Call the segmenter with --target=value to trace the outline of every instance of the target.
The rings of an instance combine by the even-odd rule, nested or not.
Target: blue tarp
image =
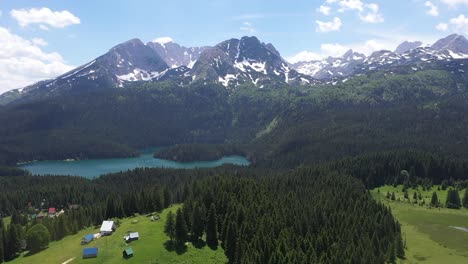
[[[93,240],[94,239],[94,235],[92,234],[88,234],[90,235],[86,235],[84,238],[85,241],[89,242]]]
[[[83,251],[83,258],[88,258],[97,257],[98,252],[98,248],[84,248]]]

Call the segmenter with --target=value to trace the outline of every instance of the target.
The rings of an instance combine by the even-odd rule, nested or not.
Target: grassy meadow
[[[436,191],[441,204],[444,205],[447,194],[446,190],[438,190],[436,185],[430,190],[423,191],[421,187],[414,189],[408,189],[409,201],[404,199],[403,186],[384,186],[371,191],[374,197],[390,207],[394,216],[398,219],[402,226],[403,239],[406,240],[406,260],[402,260],[401,263],[422,263],[433,264],[440,263],[463,264],[468,263],[468,232],[455,229],[449,226],[456,226],[468,228],[468,209],[464,208],[459,209],[435,208],[429,207],[430,202],[433,192]],[[425,202],[425,206],[420,206],[421,200],[416,204],[413,203],[413,193],[418,190]],[[395,201],[386,198],[387,192],[394,192],[396,197]],[[464,191],[460,191],[460,195],[462,199]]]
[[[169,248],[166,248],[165,244],[169,239],[164,233],[164,225],[167,213],[171,211],[175,212],[181,205],[177,205],[163,211],[160,220],[152,221],[146,216],[138,216],[130,218],[122,219],[120,224],[115,233],[110,236],[102,237],[84,246],[80,245],[81,240],[85,235],[93,233],[98,233],[99,229],[89,228],[81,231],[77,234],[68,236],[60,241],[51,242],[48,248],[34,255],[28,256],[27,252],[10,263],[16,264],[23,263],[63,263],[67,261],[71,264],[80,263],[92,264],[99,263],[136,263],[140,264],[145,263],[149,264],[170,263],[226,263],[227,260],[222,249],[213,250],[206,246],[200,245],[196,247],[191,243],[188,244],[185,252],[177,252]],[[134,257],[127,259],[122,258],[122,252],[127,246],[123,240],[123,236],[130,231],[139,232],[140,236],[140,240],[131,242],[128,246],[134,250]],[[98,258],[82,259],[82,250],[87,247],[98,247]]]

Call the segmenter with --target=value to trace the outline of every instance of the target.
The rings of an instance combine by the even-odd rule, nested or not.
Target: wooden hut
[[[134,253],[133,249],[132,248],[128,248],[123,251],[123,256],[124,258],[128,258],[133,257]]]

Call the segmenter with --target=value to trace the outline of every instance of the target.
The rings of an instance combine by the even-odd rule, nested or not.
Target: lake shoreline
[[[143,150],[139,156],[126,158],[102,159],[72,160],[59,160],[37,161],[17,165],[17,167],[25,170],[34,175],[40,176],[49,175],[74,176],[79,176],[91,179],[96,178],[102,175],[140,168],[163,168],[184,169],[207,168],[219,167],[225,164],[229,164],[241,166],[249,166],[250,164],[246,157],[237,155],[229,156],[225,156],[217,160],[207,161],[180,162],[164,159],[154,158],[153,155],[157,148]]]

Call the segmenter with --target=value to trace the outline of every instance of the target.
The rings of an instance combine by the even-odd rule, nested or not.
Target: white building
[[[135,240],[139,240],[139,233],[137,232],[134,232],[130,233],[126,236],[124,236],[124,240],[128,243]]]
[[[103,221],[103,222],[101,226],[100,231],[101,235],[110,235],[115,231],[116,227],[114,223],[114,221]]]

